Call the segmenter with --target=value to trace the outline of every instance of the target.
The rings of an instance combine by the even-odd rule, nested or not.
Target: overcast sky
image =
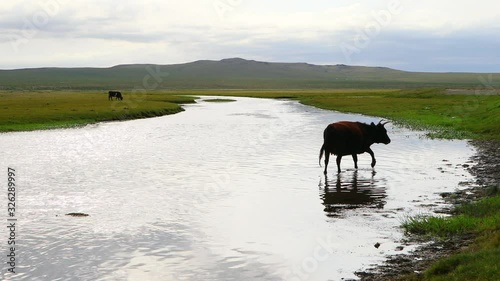
[[[363,0],[357,1],[335,0],[173,0],[56,0],[22,1],[13,0],[0,3],[0,69],[53,66],[66,67],[108,67],[119,64],[138,63],[173,64],[205,59],[217,60],[230,57],[279,62],[306,62],[316,64],[339,64],[383,66],[404,70],[423,71],[500,72],[500,2],[495,0],[460,1],[444,0],[391,0],[385,1]]]

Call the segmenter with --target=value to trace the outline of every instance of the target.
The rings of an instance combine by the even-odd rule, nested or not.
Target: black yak
[[[321,166],[321,159],[324,152],[325,154],[325,165],[324,174],[327,175],[327,168],[330,154],[334,154],[337,155],[336,161],[338,170],[340,172],[340,164],[342,156],[348,155],[352,155],[355,167],[357,170],[357,154],[368,152],[372,158],[371,167],[375,166],[376,162],[373,151],[369,147],[374,143],[380,143],[389,144],[391,141],[384,126],[388,121],[383,123],[380,121],[376,126],[374,123],[368,124],[357,122],[342,121],[340,122],[329,124],[324,131],[324,142],[320,150],[319,160]]]

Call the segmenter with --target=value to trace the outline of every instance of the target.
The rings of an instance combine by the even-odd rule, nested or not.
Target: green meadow
[[[108,101],[108,96],[106,92],[64,91],[43,91],[35,92],[5,91],[0,93],[0,131],[4,132],[73,127],[98,122],[144,118],[176,113],[183,110],[180,104],[193,103],[194,99],[190,97],[149,93],[137,93],[125,96],[124,101]]]

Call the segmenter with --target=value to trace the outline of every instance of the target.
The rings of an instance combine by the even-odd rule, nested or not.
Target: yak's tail
[[[325,150],[324,148],[325,144],[323,144],[320,150],[319,159],[319,164],[321,168],[321,161],[323,154]]]

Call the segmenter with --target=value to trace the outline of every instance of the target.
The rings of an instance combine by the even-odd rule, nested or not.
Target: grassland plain
[[[124,101],[108,101],[108,94],[104,91],[38,91],[34,92],[4,91],[0,93],[0,131],[20,131],[71,127],[104,121],[122,120],[144,118],[176,113],[183,110],[180,104],[195,102],[193,97],[146,93],[126,95]]]

